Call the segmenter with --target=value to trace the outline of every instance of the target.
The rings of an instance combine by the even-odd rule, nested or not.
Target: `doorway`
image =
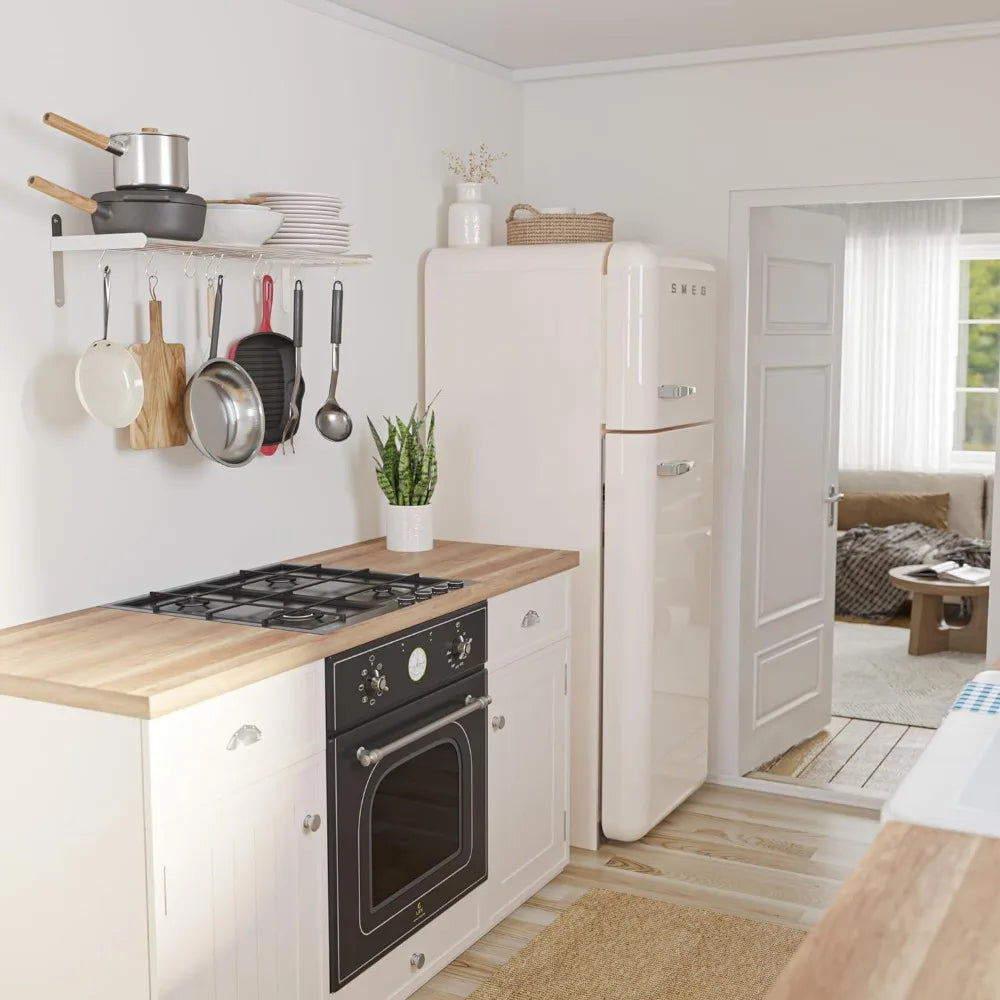
[[[882,646],[895,648],[907,630],[864,623],[833,623],[836,604],[836,507],[842,474],[838,444],[843,296],[843,206],[963,198],[988,199],[1000,196],[1000,182],[964,182],[951,185],[901,185],[802,191],[733,193],[731,220],[731,303],[747,303],[747,310],[732,308],[722,381],[733,409],[720,414],[720,464],[717,580],[721,583],[717,600],[724,617],[717,636],[715,689],[729,692],[718,706],[714,777],[733,780],[771,762],[771,778],[797,783],[805,772],[817,787],[834,778],[838,801],[854,790],[862,801],[885,797],[928,741],[931,730],[920,717],[892,719],[860,718],[879,711],[835,712],[833,664],[837,645],[854,656],[881,633]],[[819,527],[814,510],[803,516],[804,505],[826,501],[829,515]],[[980,511],[987,523],[979,535],[990,537],[992,512]],[[995,392],[991,420],[984,421],[995,431]],[[853,634],[838,642],[836,629]]]

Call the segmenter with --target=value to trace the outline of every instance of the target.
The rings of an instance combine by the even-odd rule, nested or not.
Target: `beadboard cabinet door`
[[[489,714],[489,878],[486,886],[483,925],[490,928],[564,868],[568,858],[567,825],[567,774],[568,640],[563,639],[508,663],[491,667],[489,685],[493,701]]]
[[[160,1000],[318,1000],[327,996],[328,950],[325,755],[320,754],[291,769],[180,817],[164,829],[154,845],[156,906],[157,995]]]

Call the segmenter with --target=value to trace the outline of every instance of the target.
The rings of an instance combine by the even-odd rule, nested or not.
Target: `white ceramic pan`
[[[77,362],[75,377],[76,392],[84,408],[91,417],[108,426],[117,428],[126,427],[135,420],[142,408],[144,397],[144,386],[139,364],[126,346],[108,341],[110,298],[110,267],[105,266],[103,274],[104,328],[103,339],[94,341]]]

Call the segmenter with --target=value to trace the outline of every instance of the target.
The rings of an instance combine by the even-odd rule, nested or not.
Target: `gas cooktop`
[[[463,588],[465,582],[426,577],[419,574],[399,575],[360,569],[347,569],[279,563],[164,591],[155,591],[142,596],[106,605],[110,608],[322,634]]]

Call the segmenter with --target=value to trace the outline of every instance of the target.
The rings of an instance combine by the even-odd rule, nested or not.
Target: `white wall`
[[[1000,233],[1000,199],[974,199],[964,201],[963,206],[962,233],[967,234],[995,234]]]
[[[167,6],[112,0],[89,4],[58,0],[20,6],[0,66],[0,229],[0,296],[3,332],[0,366],[0,423],[6,437],[0,477],[0,626],[377,535],[381,508],[373,480],[365,415],[409,409],[416,397],[420,254],[441,241],[450,185],[439,152],[444,147],[467,149],[484,140],[513,154],[501,167],[508,189],[493,194],[498,209],[512,201],[520,171],[520,104],[511,83],[351,27],[281,0],[175,0]],[[357,247],[377,254],[370,268],[344,271],[345,315],[341,401],[355,418],[355,435],[343,446],[324,442],[313,429],[312,414],[325,397],[328,379],[330,271],[305,271],[305,417],[295,457],[261,459],[242,470],[227,470],[203,460],[191,446],[160,452],[129,452],[126,436],[87,419],[73,394],[73,365],[101,327],[100,284],[96,254],[67,259],[67,306],[53,307],[47,220],[57,204],[25,187],[26,176],[36,172],[88,194],[111,187],[111,157],[44,127],[39,118],[49,109],[104,131],[153,126],[190,135],[192,191],[215,198],[268,188],[331,191],[343,196]],[[158,258],[167,339],[185,342],[192,370],[206,353],[203,282],[183,279],[179,258]],[[142,256],[113,255],[112,336],[120,340],[146,339],[146,289]],[[255,327],[250,268],[237,261],[227,267],[223,344]],[[60,207],[68,232],[86,232],[89,224],[81,213]],[[290,316],[278,312],[275,328],[290,333]]]
[[[604,210],[616,217],[616,238],[652,240],[678,251],[707,258],[720,269],[725,289],[729,236],[730,192],[736,190],[923,181],[1000,176],[1000,133],[994,128],[993,68],[1000,57],[1000,39],[970,41],[701,66],[526,84],[524,96],[525,199],[538,204],[566,204]],[[735,769],[736,697],[741,675],[732,640],[738,625],[739,563],[717,557],[715,567],[718,625],[713,680],[712,770],[732,773]],[[726,392],[718,392],[718,449],[740,463],[742,416],[726,409]],[[720,350],[720,385],[740,384],[743,371]],[[729,549],[729,527],[723,518],[716,524],[717,556]],[[719,335],[726,329],[726,309],[719,317]]]

